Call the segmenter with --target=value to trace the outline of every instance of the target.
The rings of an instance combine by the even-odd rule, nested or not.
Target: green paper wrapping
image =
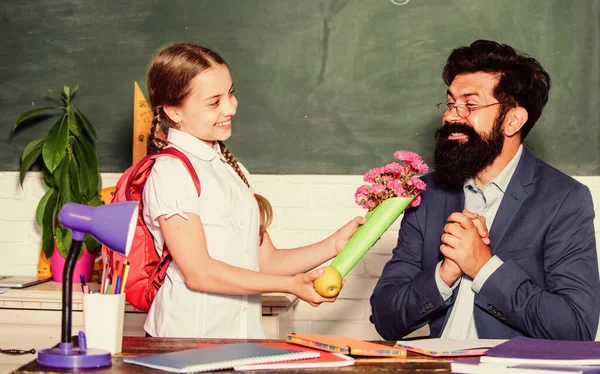
[[[376,209],[365,214],[367,221],[364,225],[360,226],[345,246],[335,258],[330,265],[338,270],[344,278],[367,252],[402,213],[406,208],[414,199],[414,197],[395,197],[384,200]]]

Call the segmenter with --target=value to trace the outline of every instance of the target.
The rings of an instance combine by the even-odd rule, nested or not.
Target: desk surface
[[[155,373],[160,371],[136,365],[123,363],[123,356],[133,356],[145,354],[159,353],[196,348],[197,344],[208,343],[266,342],[264,340],[208,339],[182,339],[160,338],[130,337],[123,337],[123,353],[113,356],[113,366],[104,369],[92,370],[86,370],[87,373],[140,373],[144,372]],[[372,358],[374,359],[358,358],[354,366],[338,368],[300,369],[291,369],[287,370],[277,369],[277,372],[293,371],[303,373],[355,372],[360,373],[374,372],[381,373],[401,372],[407,373],[417,371],[421,373],[450,373],[450,359],[436,359],[409,352],[408,357],[402,359]],[[14,373],[60,373],[73,372],[66,370],[48,370],[38,365],[36,359],[18,369]],[[258,370],[247,373],[254,373],[274,372]],[[392,346],[393,342],[384,342]],[[218,371],[221,373],[229,371]]]

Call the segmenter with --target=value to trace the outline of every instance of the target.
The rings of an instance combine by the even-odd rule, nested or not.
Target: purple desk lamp
[[[59,214],[59,219],[62,225],[71,230],[73,239],[66,261],[63,274],[62,293],[62,310],[61,341],[57,347],[40,350],[38,354],[38,361],[40,365],[56,368],[93,368],[111,366],[111,355],[109,351],[92,348],[87,348],[85,334],[81,331],[79,332],[78,347],[73,347],[71,332],[72,300],[72,280],[75,266],[86,233],[93,235],[98,241],[104,244],[112,250],[127,256],[132,245],[138,214],[138,202],[123,202],[94,207],[72,203],[68,203],[63,206]]]

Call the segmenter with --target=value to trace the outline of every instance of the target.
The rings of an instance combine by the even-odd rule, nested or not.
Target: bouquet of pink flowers
[[[396,151],[393,156],[402,163],[393,162],[387,165],[370,170],[364,175],[363,180],[369,183],[359,187],[354,195],[356,203],[369,210],[366,214],[367,222],[357,229],[346,245],[325,270],[330,275],[324,275],[314,281],[315,288],[322,296],[329,297],[336,296],[342,286],[342,280],[382,235],[403,212],[406,208],[419,206],[421,200],[420,193],[425,190],[426,184],[419,178],[420,174],[428,172],[428,167],[417,154],[407,151]]]
[[[355,194],[355,200],[357,204],[366,209],[372,211],[388,198],[397,197],[415,197],[408,207],[415,207],[419,205],[421,200],[420,193],[426,189],[426,185],[418,176],[428,172],[428,167],[421,157],[415,153],[402,150],[394,152],[393,157],[403,163],[392,162],[382,167],[378,167],[371,170],[364,174],[363,180],[370,184],[363,185],[358,188]]]

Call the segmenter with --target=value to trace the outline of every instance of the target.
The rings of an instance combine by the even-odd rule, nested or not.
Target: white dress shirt
[[[474,280],[465,274],[455,282],[452,287],[448,287],[441,279],[439,272],[441,261],[436,266],[436,284],[445,302],[450,302],[453,290],[459,287],[457,296],[452,310],[441,336],[442,338],[459,339],[477,339],[478,335],[473,315],[475,293],[479,292],[490,275],[504,263],[498,256],[493,256],[481,269]],[[465,202],[465,209],[478,214],[486,218],[486,225],[489,233],[507,187],[516,169],[522,153],[522,144],[513,158],[498,175],[481,189],[476,186],[472,177],[464,184]]]
[[[171,128],[168,135],[169,145],[181,151],[190,159],[200,180],[201,192],[199,199],[189,173],[180,160],[169,157],[158,158],[145,185],[143,196],[143,218],[153,236],[157,250],[161,254],[164,241],[158,222],[158,217],[178,215],[186,219],[190,213],[200,216],[205,232],[208,251],[211,257],[234,266],[258,271],[258,230],[259,222],[258,207],[253,194],[236,173],[227,163],[221,153],[218,144],[213,148],[191,135]],[[144,328],[151,336],[176,337],[229,338],[264,338],[261,322],[262,314],[261,295],[227,295],[195,291],[187,288],[181,272],[173,260],[168,268],[166,280],[156,296],[147,317]]]

